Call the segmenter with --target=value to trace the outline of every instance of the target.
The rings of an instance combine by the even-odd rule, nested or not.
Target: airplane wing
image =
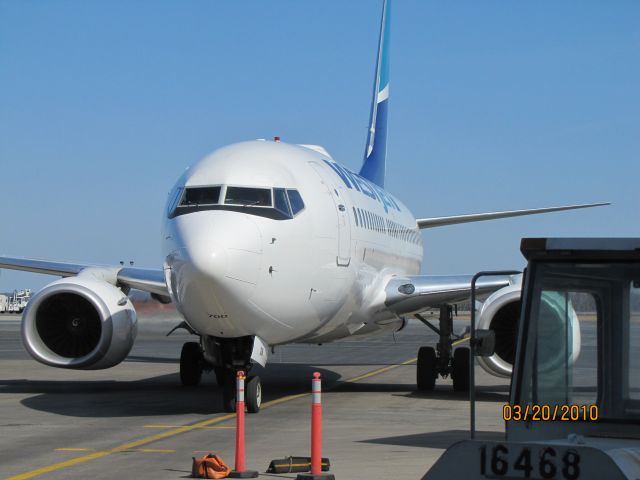
[[[568,210],[610,205],[609,202],[599,203],[574,205],[533,209],[518,210],[472,214],[442,217],[437,217],[417,219],[417,226],[421,229],[431,228],[443,226],[463,223],[483,221],[504,218],[545,213]]]
[[[406,315],[447,304],[451,304],[463,301],[469,298],[471,294],[471,283],[473,275],[438,276],[434,275],[423,275],[419,276],[413,276],[393,277],[387,284],[385,288],[385,307],[398,315]],[[476,293],[481,296],[489,294],[503,287],[521,282],[521,275],[479,278],[476,284]]]
[[[66,277],[74,276],[86,269],[92,269],[103,270],[111,275],[115,274],[117,284],[137,289],[168,298],[169,296],[163,270],[146,269],[131,267],[79,264],[48,261],[35,259],[17,258],[0,256],[0,269],[10,269]]]

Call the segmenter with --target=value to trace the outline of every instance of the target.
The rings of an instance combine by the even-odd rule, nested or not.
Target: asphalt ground
[[[19,339],[19,316],[0,315],[0,477],[17,479],[36,478],[59,479],[178,479],[190,476],[191,457],[217,452],[233,467],[235,446],[234,417],[222,411],[221,394],[212,375],[205,376],[201,386],[192,388],[181,387],[178,374],[178,359],[182,343],[196,338],[182,332],[164,336],[178,321],[175,312],[141,316],[138,338],[129,358],[112,369],[97,371],[73,371],[46,367],[29,358]],[[330,458],[335,479],[420,478],[450,444],[468,437],[469,407],[467,395],[453,392],[450,379],[439,380],[435,391],[424,395],[415,389],[415,357],[421,345],[435,345],[436,336],[417,321],[400,332],[324,345],[293,345],[277,348],[267,368],[259,372],[263,382],[263,407],[260,413],[246,416],[247,466],[270,478],[296,478],[296,474],[264,474],[271,459],[309,455],[311,374],[317,370],[323,377],[323,455]],[[508,380],[495,378],[477,367],[477,427],[480,438],[503,439],[502,405],[508,401]],[[469,322],[456,319],[454,331],[461,331]]]

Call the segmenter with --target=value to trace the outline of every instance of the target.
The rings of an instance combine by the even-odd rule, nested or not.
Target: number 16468
[[[483,476],[496,477],[507,476],[511,477],[549,479],[560,478],[567,480],[577,480],[580,476],[580,456],[575,450],[561,450],[551,447],[533,449],[519,445],[510,451],[508,445],[502,444],[498,444],[491,446],[483,445],[480,449],[480,472]]]

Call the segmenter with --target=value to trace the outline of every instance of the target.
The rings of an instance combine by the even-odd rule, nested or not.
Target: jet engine
[[[22,339],[25,347],[32,357],[41,363],[55,367],[86,370],[103,369],[111,367],[123,361],[130,351],[137,333],[137,318],[135,310],[128,297],[117,287],[102,280],[81,274],[80,276],[60,279],[50,284],[36,294],[28,303],[22,318]]]
[[[519,283],[502,288],[490,295],[483,304],[479,314],[478,329],[489,329],[495,332],[495,353],[488,357],[478,357],[478,363],[489,373],[496,376],[510,377],[515,357],[521,302],[521,287]],[[581,338],[578,318],[570,302],[566,303],[566,299],[563,295],[553,292],[546,292],[542,294],[542,308],[540,325],[545,329],[539,334],[554,338],[556,342],[544,341],[547,346],[557,342],[558,348],[545,354],[545,361],[538,368],[554,368],[564,361],[568,350],[563,346],[569,343],[569,362],[574,363],[580,352]],[[566,328],[565,314],[569,316],[570,320],[569,324]]]

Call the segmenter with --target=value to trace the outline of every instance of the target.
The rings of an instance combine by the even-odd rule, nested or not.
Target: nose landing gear
[[[259,376],[248,376],[245,381],[245,405],[248,413],[259,413],[262,401],[262,388],[261,381]],[[223,407],[226,412],[235,412],[236,408],[236,372],[230,372],[223,386]]]
[[[180,358],[180,375],[181,383],[185,386],[196,386],[200,383],[203,372],[215,371],[217,386],[221,387],[223,407],[226,412],[235,412],[236,406],[236,376],[239,369],[247,372],[252,368],[251,356],[252,339],[245,337],[234,339],[215,339],[211,337],[201,338],[201,342],[188,342],[183,345]],[[245,403],[248,413],[259,413],[262,401],[262,388],[260,376],[248,376],[245,382]]]
[[[199,343],[195,342],[188,342],[183,345],[180,358],[180,377],[181,381],[184,386],[196,386],[200,383],[205,363],[201,347]]]

